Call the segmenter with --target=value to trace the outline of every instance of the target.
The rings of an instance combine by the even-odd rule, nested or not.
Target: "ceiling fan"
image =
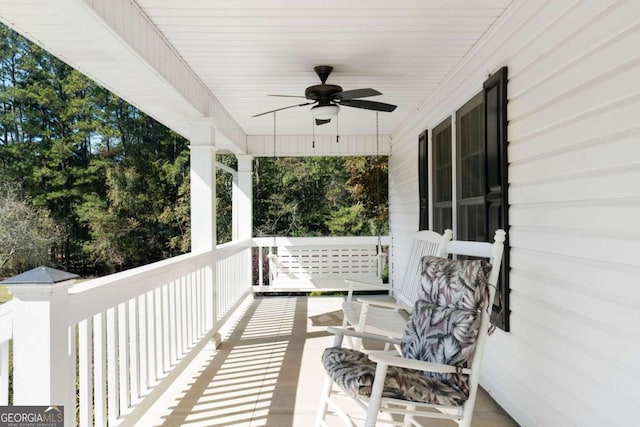
[[[370,110],[388,112],[394,111],[398,106],[380,102],[356,99],[380,95],[382,94],[378,91],[371,88],[358,89],[343,91],[342,87],[337,85],[326,84],[326,81],[333,70],[333,66],[323,65],[314,67],[314,70],[320,79],[322,84],[311,86],[305,89],[305,96],[289,95],[270,95],[268,96],[302,98],[312,101],[280,108],[251,116],[256,117],[291,108],[315,104],[311,109],[312,116],[315,120],[316,125],[322,125],[330,122],[333,117],[337,116],[341,106],[345,106]]]

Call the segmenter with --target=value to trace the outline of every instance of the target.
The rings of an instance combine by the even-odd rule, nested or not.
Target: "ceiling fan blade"
[[[313,104],[316,102],[307,102],[309,103],[305,103],[293,105],[272,110],[258,114],[252,116],[252,117],[256,117],[268,114],[287,109],[291,108],[304,106]]]
[[[389,112],[393,111],[398,107],[395,105],[378,102],[362,100],[345,100],[338,103],[342,105],[351,107],[378,111]]]
[[[350,100],[356,98],[370,97],[373,96],[382,95],[382,93],[374,89],[370,88],[364,88],[360,89],[349,90],[337,93],[333,96],[337,99],[342,100]]]
[[[298,98],[307,99],[307,98],[303,96],[289,95],[285,95],[271,94],[266,96],[277,97],[281,97]]]
[[[315,119],[315,124],[318,126],[326,124],[330,122],[332,120],[330,119]]]

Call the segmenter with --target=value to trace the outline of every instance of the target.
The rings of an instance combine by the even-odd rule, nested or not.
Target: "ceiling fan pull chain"
[[[376,185],[377,189],[376,194],[376,207],[378,242],[378,250],[381,251],[381,227],[382,223],[381,202],[381,186],[380,171],[381,167],[380,154],[380,147],[379,140],[380,142],[379,127],[379,113],[380,112],[376,111],[376,155],[375,159],[376,167]]]
[[[312,125],[312,148],[315,148],[315,125],[313,117],[311,121]]]
[[[273,154],[274,160],[276,157],[276,112],[274,112],[273,115]]]
[[[376,157],[378,157],[380,156],[379,151],[379,112],[376,111]]]
[[[336,116],[336,143],[339,143],[339,116]]]

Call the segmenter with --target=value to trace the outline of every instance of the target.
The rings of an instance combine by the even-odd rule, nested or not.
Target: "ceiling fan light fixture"
[[[341,108],[337,105],[318,105],[311,108],[311,113],[314,119],[327,120],[331,119],[337,116]]]

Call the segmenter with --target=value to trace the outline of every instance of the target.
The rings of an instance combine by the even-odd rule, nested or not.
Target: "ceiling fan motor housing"
[[[305,97],[308,99],[315,100],[322,104],[327,105],[333,100],[333,95],[342,92],[342,87],[337,85],[323,84],[311,86],[305,89]]]

